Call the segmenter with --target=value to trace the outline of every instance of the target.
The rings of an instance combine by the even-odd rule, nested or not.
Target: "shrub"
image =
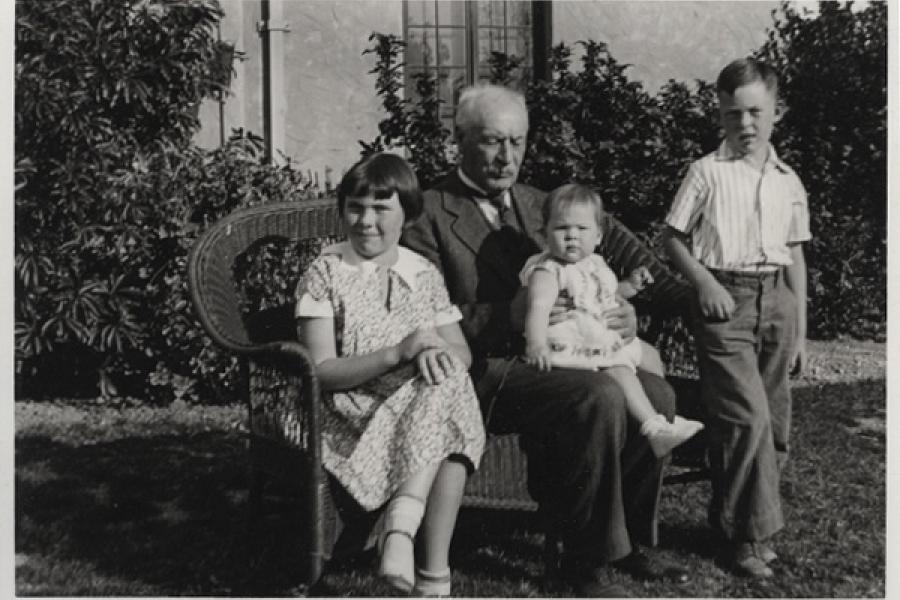
[[[863,337],[884,338],[886,321],[887,48],[887,3],[871,2],[859,11],[851,3],[821,2],[817,18],[809,18],[785,2],[759,55],[777,68],[782,77],[781,96],[789,110],[776,128],[776,142],[786,161],[797,170],[809,193],[813,239],[806,247],[810,273],[810,330],[823,338],[845,333]]]
[[[130,396],[162,401],[209,391],[225,394],[234,374],[234,360],[219,353],[201,331],[193,315],[184,280],[186,254],[201,227],[238,206],[302,196],[303,178],[289,163],[282,167],[265,164],[260,139],[239,131],[223,148],[205,152],[190,142],[198,127],[197,107],[204,98],[225,94],[233,49],[217,41],[214,27],[222,13],[215,2],[204,0],[177,3],[49,0],[31,0],[16,4],[16,222],[15,259],[16,381],[18,394],[91,395]]]
[[[758,54],[782,73],[782,97],[789,109],[773,140],[781,156],[797,170],[809,193],[813,238],[807,249],[810,277],[810,336],[827,337],[844,334],[883,339],[885,333],[886,285],[886,3],[868,3],[863,10],[823,1],[818,17],[802,16],[786,2],[774,14],[774,25]],[[714,86],[701,80],[689,85],[671,80],[653,97],[625,75],[628,67],[615,60],[604,43],[582,40],[580,69],[571,69],[572,49],[562,44],[551,50],[551,81],[532,81],[526,90],[531,128],[520,180],[546,190],[574,180],[597,188],[609,209],[653,247],[669,206],[689,162],[715,149],[719,140]],[[373,33],[380,45],[370,50],[379,56],[379,93],[391,117],[381,122],[378,143],[407,149],[408,158],[426,183],[450,166],[428,154],[420,157],[416,150],[444,142],[444,134],[409,124],[432,113],[411,111],[400,97],[401,42]],[[494,80],[502,83],[513,67],[503,55],[494,57],[491,73]],[[389,95],[382,83],[386,74],[393,76]]]

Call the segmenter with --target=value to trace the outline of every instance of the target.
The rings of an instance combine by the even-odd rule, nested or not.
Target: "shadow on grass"
[[[66,444],[23,432],[16,439],[16,512],[17,592],[21,595],[160,595],[273,596],[301,594],[302,521],[289,497],[269,497],[267,514],[251,519],[247,506],[247,454],[242,436],[234,430],[156,436],[150,427],[147,434],[101,443]],[[783,481],[787,525],[774,545],[782,559],[777,582],[764,585],[729,578],[714,562],[719,543],[704,521],[709,482],[669,485],[663,489],[659,551],[696,570],[696,582],[682,590],[628,582],[629,592],[644,596],[884,596],[885,544],[885,435],[876,425],[884,416],[885,390],[883,381],[813,386],[796,389],[791,459]],[[550,595],[543,587],[543,540],[535,513],[468,509],[461,514],[453,545],[454,592],[459,595],[502,596]],[[317,595],[387,595],[373,579],[370,553],[331,562],[320,585],[311,591]]]
[[[39,437],[27,437],[16,442],[16,554],[40,559],[26,562],[18,571],[19,592],[41,595],[129,593],[128,582],[140,582],[137,589],[163,594],[196,595],[284,594],[298,581],[292,558],[299,555],[300,517],[286,506],[252,522],[246,507],[247,469],[245,446],[237,433],[214,432],[189,435],[148,436],[74,447]],[[40,563],[73,561],[84,565],[83,576],[55,582],[53,568],[42,568]],[[117,592],[117,585],[108,581],[124,581],[125,588]]]

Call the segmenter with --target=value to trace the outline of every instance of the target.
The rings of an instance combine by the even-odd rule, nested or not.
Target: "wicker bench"
[[[205,330],[215,343],[239,356],[249,386],[246,397],[249,419],[249,441],[252,470],[250,504],[255,510],[261,503],[264,482],[273,478],[290,485],[299,492],[307,530],[302,564],[308,583],[318,580],[325,561],[330,558],[342,528],[341,491],[331,484],[321,464],[320,391],[313,364],[306,349],[296,339],[291,305],[287,305],[248,317],[243,314],[233,272],[236,260],[264,240],[304,241],[341,235],[340,219],[333,199],[316,200],[265,204],[238,210],[211,226],[195,243],[188,261],[188,279],[195,310]],[[463,506],[502,509],[537,510],[527,486],[528,464],[517,435],[491,436],[481,467],[467,482]],[[672,380],[680,399],[692,397],[691,381]]]

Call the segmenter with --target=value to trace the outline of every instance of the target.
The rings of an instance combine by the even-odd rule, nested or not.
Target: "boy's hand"
[[[723,321],[728,320],[731,316],[735,307],[735,303],[732,297],[729,293],[716,279],[711,279],[706,283],[698,288],[698,295],[701,312],[706,318]]]
[[[795,377],[800,375],[805,371],[808,355],[807,357],[806,341],[805,337],[800,337],[798,341],[790,360],[790,375]]]
[[[461,362],[449,351],[445,349],[435,348],[430,348],[424,350],[417,355],[416,361],[419,372],[429,385],[435,385],[440,383],[458,371],[461,367]]]
[[[526,363],[537,368],[539,371],[546,372],[551,370],[550,354],[550,347],[545,343],[539,343],[527,342],[524,356]]]

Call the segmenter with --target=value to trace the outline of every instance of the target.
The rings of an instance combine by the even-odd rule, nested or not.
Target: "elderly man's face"
[[[482,110],[480,120],[463,131],[458,132],[459,148],[461,157],[460,164],[465,174],[476,184],[490,194],[498,193],[512,186],[516,181],[525,151],[528,126],[527,114],[516,106],[499,104]]]

